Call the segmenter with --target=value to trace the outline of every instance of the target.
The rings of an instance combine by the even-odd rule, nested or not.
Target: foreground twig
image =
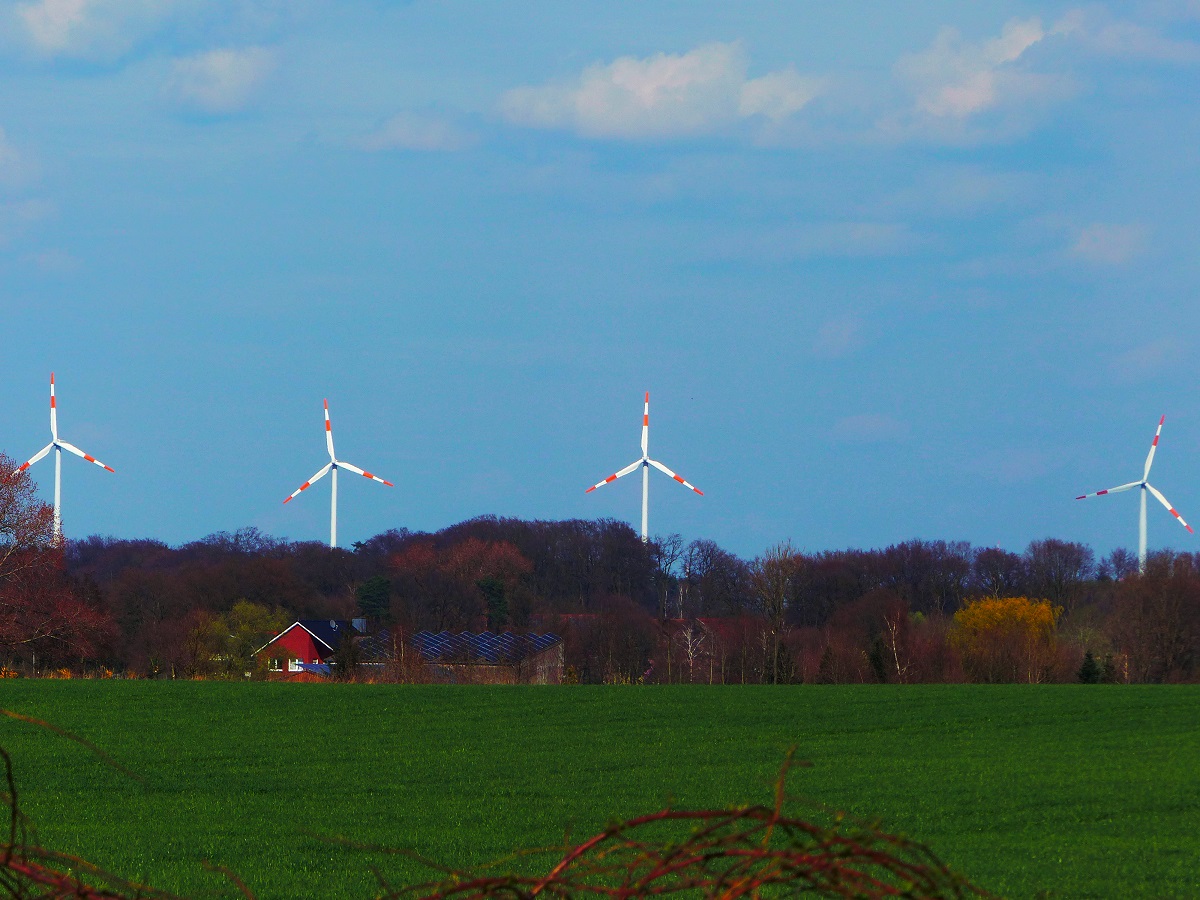
[[[700,811],[667,809],[614,824],[587,840],[554,853],[562,855],[544,874],[494,873],[495,864],[474,870],[455,870],[431,864],[412,852],[394,850],[444,872],[440,879],[397,889],[380,880],[383,896],[392,900],[481,900],[485,898],[594,898],[608,900],[671,896],[717,898],[809,896],[856,898],[960,898],[989,896],[952,871],[924,846],[836,814],[827,826],[785,814],[785,784],[793,760],[790,752],[775,783],[774,805]]]

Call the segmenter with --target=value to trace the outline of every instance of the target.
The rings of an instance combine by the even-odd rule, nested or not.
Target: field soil
[[[789,746],[811,764],[790,777],[791,793],[880,822],[882,827],[920,840],[979,885],[1006,897],[1198,897],[1200,889],[1200,686],[477,687],[233,683],[229,682],[0,681],[0,707],[42,718],[92,741],[145,780],[127,778],[82,746],[39,727],[0,719],[0,744],[12,754],[23,810],[35,821],[41,842],[157,887],[191,895],[237,896],[204,862],[235,870],[260,898],[371,897],[379,890],[372,865],[397,884],[431,877],[410,860],[350,847],[330,839],[409,849],[446,864],[477,864],[525,847],[561,844],[566,828],[579,839],[614,819],[673,805],[703,807],[770,801],[769,790]]]

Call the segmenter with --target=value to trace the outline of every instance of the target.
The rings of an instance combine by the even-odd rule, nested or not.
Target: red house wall
[[[259,655],[267,660],[274,659],[297,658],[304,663],[321,662],[323,656],[332,652],[323,644],[316,642],[306,630],[299,626],[294,626],[263,649]],[[284,661],[282,674],[286,676],[288,667]]]

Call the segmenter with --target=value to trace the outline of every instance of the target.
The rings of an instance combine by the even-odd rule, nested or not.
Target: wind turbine
[[[13,472],[14,477],[44,458],[52,449],[55,453],[54,519],[53,524],[55,541],[61,541],[61,453],[64,449],[110,472],[116,471],[70,443],[60,439],[58,435],[55,387],[55,377],[52,371],[50,378],[50,421],[52,442]]]
[[[338,470],[342,468],[388,486],[394,486],[392,483],[362,469],[336,458],[334,448],[327,398],[324,403],[325,426],[326,440],[330,461],[299,488],[283,501],[285,505],[327,474],[332,472],[331,518],[330,547],[334,548],[337,544],[337,516]]]
[[[704,495],[701,491],[661,463],[648,457],[649,393],[645,393],[645,403],[641,437],[642,457],[633,463],[586,490],[586,494],[642,467],[642,494],[641,540],[645,543],[648,539],[648,467],[653,466],[699,495]]]
[[[1180,514],[1169,502],[1164,495],[1147,481],[1165,419],[1165,414],[1160,419],[1152,444],[1145,462],[1142,480],[1089,494],[1078,496],[1077,500],[1114,493],[1126,491],[1133,488],[1140,488],[1139,543],[1139,571],[1144,573],[1147,556],[1147,492],[1153,495],[1190,533],[1194,533],[1192,528],[1182,518]]]

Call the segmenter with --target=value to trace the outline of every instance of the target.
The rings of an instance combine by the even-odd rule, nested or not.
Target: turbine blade
[[[71,444],[62,440],[58,440],[57,445],[66,450],[110,472],[116,472],[113,468],[105,464]]]
[[[1143,481],[1147,480],[1150,471],[1163,425],[1165,421],[1165,413],[1160,419],[1152,444],[1145,462],[1143,477]]]
[[[327,474],[333,467],[333,463],[331,462],[322,467],[322,468],[288,497],[282,502],[285,504],[315,483]]]
[[[698,494],[703,495],[703,492],[661,463],[652,459],[648,459],[649,464],[655,467],[675,480]]]
[[[648,456],[648,417],[649,395],[648,390],[645,395],[645,401],[643,423],[641,434],[641,446],[643,457]]]
[[[17,475],[42,459],[52,450],[55,444],[52,442],[13,472],[12,476]]]
[[[640,459],[633,463],[586,490],[585,493],[588,493],[634,471],[643,464],[641,459]]]
[[[1192,527],[1188,525],[1178,512],[1169,502],[1164,495],[1151,485],[1147,483],[1146,487],[1179,522],[1186,528],[1189,533],[1194,533]]]
[[[55,377],[52,371],[50,378],[50,419],[52,438],[56,442],[58,437],[57,424],[55,386]]]
[[[1074,499],[1080,500],[1128,490],[1138,486],[1143,482],[1132,482],[1120,486],[1079,496]]]
[[[388,486],[394,486],[391,482],[381,478],[373,474],[348,463],[341,461],[337,461],[336,465],[347,470]]]
[[[332,461],[336,460],[330,419],[328,402],[325,398],[324,404],[325,428],[328,452]]]

